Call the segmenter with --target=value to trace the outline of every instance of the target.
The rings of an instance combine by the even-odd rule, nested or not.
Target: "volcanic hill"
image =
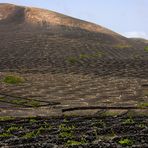
[[[141,43],[137,44],[135,41],[126,38],[110,30],[98,25],[77,19],[67,16],[51,11],[42,9],[25,7],[8,4],[0,4],[0,70],[5,71],[5,70],[22,71],[46,71],[54,73],[58,72],[62,72],[67,73],[72,72],[93,73],[101,75],[111,74],[116,75],[126,75],[133,76],[131,69],[134,69],[136,73],[140,76],[138,72],[141,71],[141,64],[144,68],[144,71],[142,75],[147,75],[148,64],[147,63],[148,54],[143,50],[144,45]],[[130,70],[127,74],[125,68]]]

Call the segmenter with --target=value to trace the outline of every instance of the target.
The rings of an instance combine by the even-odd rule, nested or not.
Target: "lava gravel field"
[[[67,147],[72,148],[96,148],[103,147],[101,148],[110,147],[114,148],[119,147],[126,147],[141,148],[148,147],[148,120],[147,116],[124,116],[126,115],[114,117],[108,116],[72,116],[50,117],[39,117],[21,118],[7,119],[7,121],[4,119],[0,121],[0,147],[9,147],[13,148],[24,147],[28,148],[29,147],[40,147],[59,148],[63,148]]]

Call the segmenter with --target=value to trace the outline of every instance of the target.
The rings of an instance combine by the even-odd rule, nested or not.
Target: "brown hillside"
[[[135,76],[134,70],[137,74],[141,76],[138,71],[141,71],[141,63],[144,67],[144,71],[142,75],[146,75],[147,63],[148,54],[144,50],[143,44],[137,44],[136,42],[126,38],[110,30],[98,25],[77,19],[61,14],[51,11],[42,9],[25,7],[8,4],[0,4],[0,70],[17,70],[19,69],[24,70],[28,70],[32,69],[37,70],[46,70],[50,72],[73,72],[94,73],[102,75],[110,74],[117,75],[126,75]]]
[[[10,23],[16,23],[16,21],[22,25],[33,25],[44,28],[45,29],[49,29],[50,27],[52,28],[54,32],[55,26],[64,26],[72,29],[73,28],[78,28],[87,31],[98,33],[100,33],[107,36],[111,38],[118,43],[127,43],[126,39],[118,34],[110,30],[98,25],[84,21],[67,16],[51,11],[42,9],[25,7],[17,6],[9,4],[0,4],[0,17],[1,23],[8,24],[8,22],[10,26]]]
[[[50,25],[62,25],[70,27],[74,27],[88,30],[89,31],[99,32],[106,33],[113,35],[117,35],[117,34],[105,28],[95,24],[84,21],[70,17],[51,11],[42,9],[25,7],[18,6],[7,4],[1,4],[0,6],[1,20],[10,20],[13,22],[15,18],[19,19],[18,16],[22,19],[23,17],[23,22],[29,23],[32,24],[36,24],[40,25],[44,27],[45,24]]]

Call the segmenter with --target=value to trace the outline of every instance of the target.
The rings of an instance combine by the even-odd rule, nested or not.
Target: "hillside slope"
[[[103,75],[109,74],[118,75],[136,75],[132,72],[135,71],[139,77],[139,72],[143,66],[144,68],[143,75],[146,75],[146,69],[148,69],[147,58],[148,60],[148,54],[144,50],[142,44],[137,44],[131,40],[124,37],[110,30],[98,25],[77,19],[57,13],[52,11],[35,8],[31,8],[27,7],[17,6],[9,4],[0,4],[0,71],[11,70],[22,70],[28,71],[32,70],[39,71],[45,71],[57,73],[58,72],[72,72],[93,73]]]

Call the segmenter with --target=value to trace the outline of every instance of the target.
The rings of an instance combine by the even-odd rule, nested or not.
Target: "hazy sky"
[[[148,40],[148,0],[0,0],[0,3],[11,3],[21,5],[32,6],[37,7],[44,8],[62,13],[68,15],[85,20],[99,24],[108,28],[112,30],[128,37],[140,37],[147,38]]]

